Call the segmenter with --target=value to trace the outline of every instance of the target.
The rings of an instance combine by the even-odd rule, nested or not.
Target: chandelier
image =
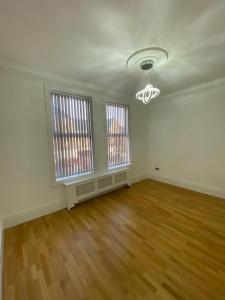
[[[142,71],[146,71],[147,75],[150,75],[149,69],[150,71],[154,65],[154,70],[155,68],[160,66],[165,63],[168,59],[168,54],[164,49],[156,47],[151,47],[149,48],[145,48],[137,51],[131,55],[130,56],[127,60],[126,64],[127,68],[131,71],[139,72]],[[159,88],[153,86],[150,82],[149,77],[148,80],[149,83],[145,86],[145,88],[141,90],[136,93],[136,99],[143,102],[144,104],[148,104],[151,100],[159,96],[160,92]]]
[[[147,84],[145,88],[139,91],[136,95],[136,99],[141,101],[145,104],[148,104],[151,100],[155,98],[160,94],[160,90],[152,85],[153,84]],[[153,60],[145,60],[147,61],[142,61],[140,65],[141,69],[142,70],[147,71],[153,68]]]
[[[139,91],[136,95],[136,99],[141,101],[145,104],[148,104],[151,100],[155,98],[160,94],[160,90],[157,88],[153,87],[153,85],[149,84],[147,84],[145,88]]]

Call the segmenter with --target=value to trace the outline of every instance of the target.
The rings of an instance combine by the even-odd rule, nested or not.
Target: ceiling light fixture
[[[136,95],[136,99],[142,101],[144,104],[148,104],[151,100],[155,98],[160,94],[160,90],[157,88],[153,87],[153,85],[151,84],[147,84],[145,88],[139,91]],[[140,66],[142,70],[147,71],[153,68],[153,61],[151,60],[148,60],[141,62]]]
[[[126,63],[127,68],[132,71],[147,71],[151,70],[154,65],[154,68],[160,66],[166,62],[168,58],[168,54],[164,49],[156,47],[150,47],[152,48],[147,48],[137,51],[131,55],[128,59]],[[136,95],[136,99],[143,102],[145,104],[149,103],[152,99],[156,98],[160,94],[160,90],[149,83],[149,84],[146,85],[144,89],[140,90]]]
[[[153,87],[153,85],[149,84],[147,84],[145,88],[139,91],[136,95],[136,99],[141,101],[145,104],[148,104],[151,100],[155,98],[160,94],[160,90],[157,88]]]

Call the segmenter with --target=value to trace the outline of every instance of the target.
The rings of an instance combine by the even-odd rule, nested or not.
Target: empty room
[[[219,0],[45,0],[0,0],[0,300],[225,300],[225,0]]]

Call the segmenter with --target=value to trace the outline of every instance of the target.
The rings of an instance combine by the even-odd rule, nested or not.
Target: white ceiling
[[[167,50],[169,54],[169,59],[166,65],[157,70],[152,70],[151,77],[153,83],[160,88],[163,94],[172,92],[225,76],[225,0],[106,0],[0,0],[0,59],[31,66],[50,72],[101,86],[106,89],[113,89],[132,94],[140,87],[147,83],[145,77],[127,71],[125,66],[126,60],[131,53],[139,49],[152,46],[161,47]]]

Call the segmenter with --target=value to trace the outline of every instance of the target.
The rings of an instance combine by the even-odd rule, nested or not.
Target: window
[[[128,124],[128,106],[119,104],[109,103],[106,105],[107,127],[107,133],[108,155],[108,168],[111,168],[119,166],[128,165],[130,162],[129,139]]]
[[[51,106],[53,138],[53,144],[56,181],[66,177],[89,173],[93,171],[93,150],[92,137],[91,114],[91,102],[90,98],[65,94],[60,92],[51,91]]]

